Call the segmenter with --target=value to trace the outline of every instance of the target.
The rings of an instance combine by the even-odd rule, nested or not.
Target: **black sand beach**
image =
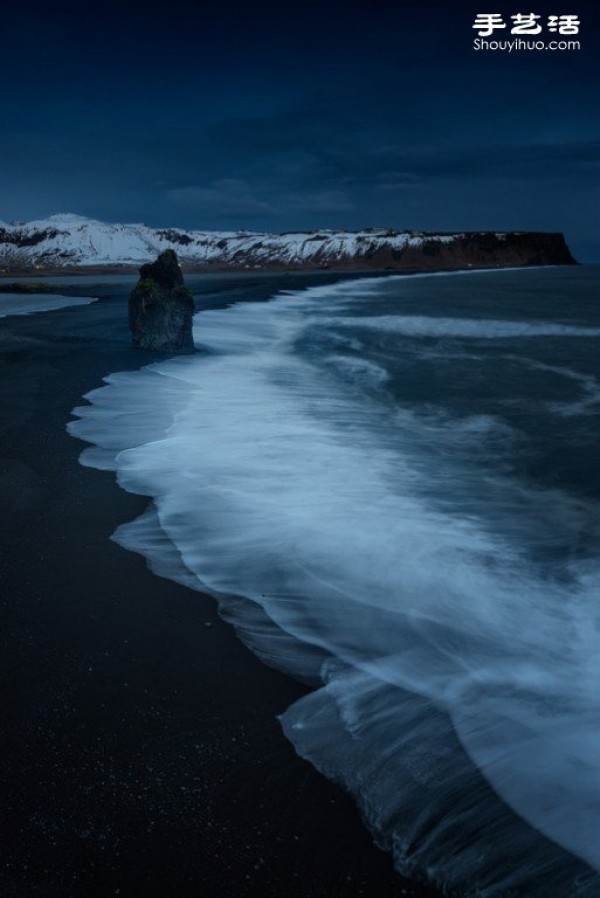
[[[373,845],[350,798],[297,757],[281,733],[276,716],[303,692],[303,687],[262,665],[218,618],[213,601],[150,573],[142,559],[108,540],[115,527],[142,512],[146,502],[119,489],[112,475],[81,467],[77,460],[83,446],[64,430],[72,408],[110,372],[141,367],[152,358],[130,348],[122,294],[85,307],[0,320],[2,535],[1,578],[3,703],[1,766],[3,781],[2,896],[214,896],[387,897],[434,894],[396,878],[390,859]]]

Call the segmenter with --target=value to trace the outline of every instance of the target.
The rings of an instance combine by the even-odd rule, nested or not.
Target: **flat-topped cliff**
[[[175,250],[185,270],[239,270],[258,269],[289,270],[348,269],[426,270],[479,267],[562,264],[575,263],[562,234],[537,232],[472,232],[438,233],[371,228],[355,231],[322,230],[306,232],[267,233],[254,232],[190,231],[174,228],[154,229],[141,224],[109,224],[72,215],[54,215],[47,219],[25,223],[0,224],[0,267],[5,272],[79,268],[136,267],[153,259],[166,249]]]

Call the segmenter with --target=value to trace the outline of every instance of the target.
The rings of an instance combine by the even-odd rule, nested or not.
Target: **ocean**
[[[155,572],[217,597],[222,614],[263,661],[311,685],[311,692],[282,713],[281,726],[298,753],[353,794],[377,844],[391,852],[399,871],[461,896],[600,896],[600,700],[598,412],[600,408],[600,267],[576,267],[369,277],[278,293],[270,302],[246,301],[243,283],[217,303],[197,287],[196,356],[160,360],[138,371],[111,374],[76,410],[68,431],[92,445],[82,453],[82,464],[114,471],[122,488],[153,498],[146,513],[113,534],[120,545],[143,554]]]

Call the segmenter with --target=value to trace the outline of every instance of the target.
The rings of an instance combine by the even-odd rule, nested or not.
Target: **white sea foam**
[[[389,378],[388,372],[379,365],[368,360],[344,356],[330,355],[325,358],[325,363],[338,371],[351,382],[353,382],[365,387],[378,387],[385,383]]]
[[[7,293],[0,295],[0,318],[16,315],[26,315],[58,309],[66,307],[87,305],[96,301],[94,297],[82,297],[64,296],[56,294],[40,294],[32,295]]]
[[[532,369],[556,374],[577,384],[581,391],[580,397],[572,401],[553,401],[548,403],[549,408],[554,412],[568,418],[578,415],[592,415],[597,414],[600,407],[600,384],[596,378],[571,369],[564,366],[549,365],[531,360],[521,360]]]
[[[393,852],[399,868],[473,895],[523,894],[556,898],[600,895],[599,879],[577,868],[498,804],[475,768],[519,815],[566,849],[600,869],[597,823],[600,813],[600,701],[597,688],[600,636],[597,625],[598,569],[564,570],[562,580],[542,575],[515,543],[489,528],[478,515],[446,513],[426,498],[427,471],[415,451],[414,434],[390,443],[387,425],[359,396],[335,388],[336,381],[292,349],[310,320],[313,301],[349,302],[365,284],[285,296],[271,304],[245,304],[200,315],[195,337],[210,354],[158,363],[135,373],[111,375],[106,386],[89,394],[69,432],[99,447],[85,452],[84,462],[115,469],[122,488],[154,497],[155,511],[117,533],[118,541],[149,556],[157,572],[224,597],[223,606],[251,646],[269,662],[323,685],[286,712],[282,725],[299,752],[355,793],[379,843]],[[411,335],[511,336],[588,335],[588,330],[550,324],[393,316],[383,325]],[[477,440],[495,426],[493,420],[473,417],[460,438]],[[367,318],[366,326],[381,326],[381,319]]]
[[[534,322],[485,319],[451,318],[429,316],[383,315],[374,317],[346,318],[341,317],[330,321],[341,326],[358,327],[399,334],[410,337],[459,338],[493,339],[545,337],[549,336],[568,337],[600,337],[600,328],[572,326],[550,322]]]

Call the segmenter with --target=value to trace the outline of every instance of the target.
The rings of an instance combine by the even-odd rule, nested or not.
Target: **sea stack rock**
[[[194,311],[194,302],[191,294],[185,286],[182,271],[175,251],[170,249],[161,253],[154,263],[144,264],[140,269],[140,279],[130,295],[129,302],[129,324],[134,346],[165,353],[193,353],[192,322]]]

